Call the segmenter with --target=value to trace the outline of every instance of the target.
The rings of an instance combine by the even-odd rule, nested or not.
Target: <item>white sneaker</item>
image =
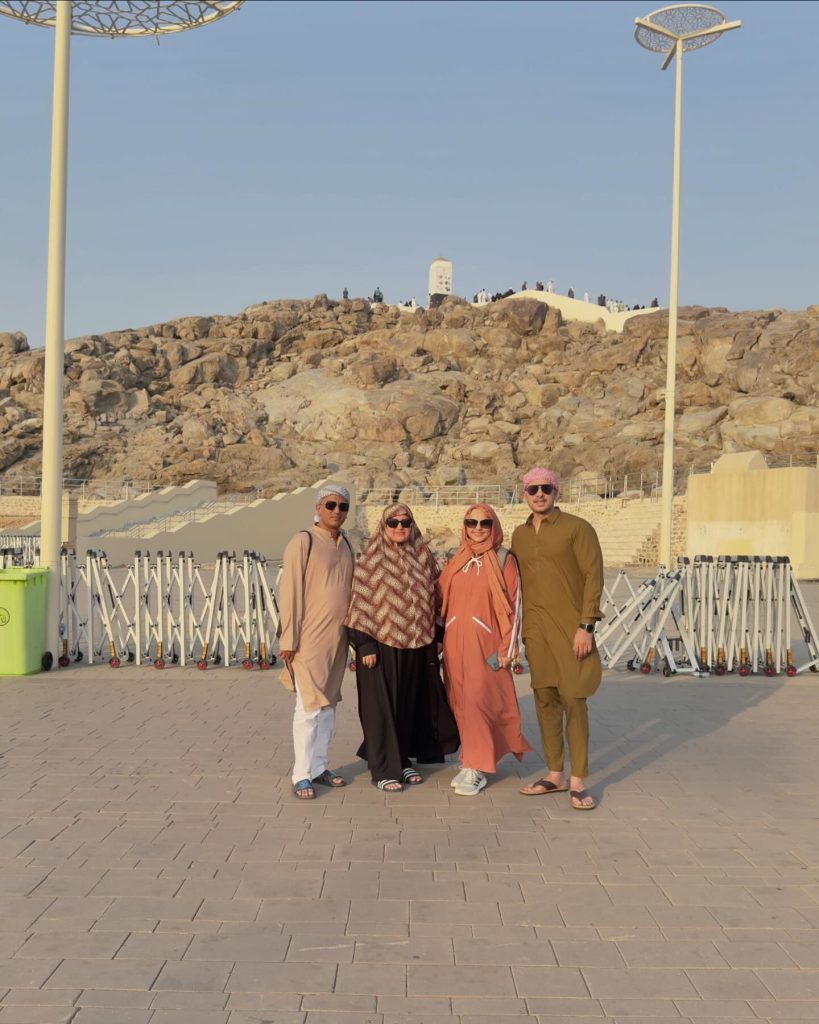
[[[477,795],[487,784],[487,778],[480,772],[473,769],[464,769],[464,777],[454,790],[457,795],[472,796]]]
[[[461,767],[450,782],[450,786],[454,789],[464,780],[467,770],[466,768]]]

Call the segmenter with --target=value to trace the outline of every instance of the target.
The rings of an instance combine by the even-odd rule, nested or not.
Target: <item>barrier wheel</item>
[[[253,662],[249,659],[245,659],[242,663],[242,667],[246,670],[252,670],[253,666]]]
[[[522,665],[518,664],[516,664],[513,668],[513,672],[517,675],[522,674],[524,670]]]
[[[277,657],[274,655],[270,655],[269,658],[269,667],[270,667],[274,666],[277,662]]]
[[[84,656],[82,651],[77,651],[74,660],[77,664],[78,663],[82,661]]]
[[[204,672],[207,668],[207,663],[203,658],[197,662],[197,669]]]
[[[128,651],[127,656],[127,660],[129,663],[133,663],[135,659],[135,655],[133,651]]]
[[[750,668],[746,665],[741,665],[738,671],[739,675],[743,677],[747,677],[750,673]]]
[[[172,664],[178,664],[179,660],[179,655],[175,652],[174,652],[171,659]]]
[[[50,671],[53,665],[54,661],[53,654],[50,652],[46,652],[42,655],[41,662],[41,666],[44,671]]]
[[[797,674],[797,670],[795,666],[792,665],[787,667],[786,674],[789,677],[795,677]]]
[[[349,664],[349,671],[354,672],[356,671],[356,662],[352,659]]]
[[[162,658],[157,658],[154,662],[154,667],[159,670],[164,669],[165,663]]]
[[[668,664],[664,665],[662,670],[663,676],[667,678],[672,675],[672,671]]]
[[[721,676],[725,675],[726,669],[724,665],[718,664],[715,668],[715,673],[717,676]]]
[[[270,664],[267,660],[264,660],[260,661],[259,666],[260,670],[266,670],[270,668]]]
[[[643,674],[649,674],[651,670],[651,665],[645,662],[640,665],[640,672]]]
[[[121,664],[119,657],[114,656],[109,659],[109,664],[111,668],[118,669]]]
[[[68,667],[70,663],[70,659],[68,655],[61,655],[58,659],[58,665],[63,668]]]
[[[221,655],[217,655],[213,657],[213,662],[216,666],[217,665],[221,664],[222,658],[221,660]]]
[[[635,666],[633,660],[629,660],[626,664],[626,668],[630,671],[635,671]]]
[[[765,673],[767,677],[773,677],[775,674],[775,670],[772,665],[768,667],[766,667]]]

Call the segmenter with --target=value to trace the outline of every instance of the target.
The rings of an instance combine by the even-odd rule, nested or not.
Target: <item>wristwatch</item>
[[[595,623],[581,623],[579,628],[585,631],[590,634],[593,634],[595,630]]]

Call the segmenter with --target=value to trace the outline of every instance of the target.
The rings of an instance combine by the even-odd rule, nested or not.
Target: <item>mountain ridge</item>
[[[621,334],[607,331],[602,323],[566,322],[548,301],[514,297],[477,307],[451,296],[437,310],[406,310],[357,299],[336,301],[320,295],[308,300],[275,300],[254,304],[235,316],[190,316],[159,324],[72,339],[66,343],[64,472],[66,477],[148,479],[160,485],[214,478],[222,491],[260,490],[271,494],[341,472],[363,492],[370,488],[509,482],[531,463],[549,463],[563,475],[655,473],[662,459],[667,311],[645,314],[627,321]],[[678,311],[676,464],[707,463],[727,451],[753,449],[801,458],[816,452],[819,420],[817,408],[819,305],[803,311],[768,310],[739,312],[688,306]],[[0,476],[40,474],[44,353],[18,332],[0,334]]]

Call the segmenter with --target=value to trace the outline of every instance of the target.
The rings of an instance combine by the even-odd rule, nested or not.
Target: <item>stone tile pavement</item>
[[[524,799],[517,786],[542,768],[540,757],[505,761],[496,780],[477,798],[456,797],[449,787],[452,765],[430,767],[425,785],[398,795],[380,794],[352,754],[360,737],[350,676],[333,751],[351,785],[302,804],[290,795],[290,698],[271,671],[73,667],[58,674],[0,682],[0,1024],[518,1024],[744,1024],[802,1022],[819,1019],[819,804],[815,768],[819,742],[819,677],[694,680],[612,672],[592,704],[593,752],[591,785],[601,804],[593,814],[572,812],[566,795]],[[526,735],[538,738],[527,677],[518,678]],[[815,622],[819,590],[809,589]]]

